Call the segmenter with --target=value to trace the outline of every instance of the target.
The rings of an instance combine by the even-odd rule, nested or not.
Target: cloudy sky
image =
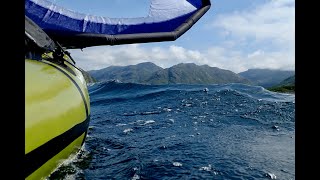
[[[104,68],[110,66],[119,66],[132,65],[149,61],[164,68],[170,67],[179,63],[194,63],[198,65],[206,64],[213,67],[217,67],[230,70],[238,73],[251,68],[266,68],[288,70],[295,70],[295,0],[211,0],[212,5],[210,10],[188,31],[175,41],[125,45],[91,47],[80,50],[70,50],[71,54],[76,61],[78,66],[86,70],[95,70]],[[109,17],[138,17],[147,16],[149,0],[50,0],[53,2],[72,10],[85,13]]]

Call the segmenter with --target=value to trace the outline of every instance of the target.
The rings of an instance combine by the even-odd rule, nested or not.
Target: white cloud
[[[86,48],[83,52],[74,50],[70,54],[75,58],[79,66],[86,70],[101,69],[110,66],[122,66],[136,64],[148,61],[152,62],[161,67],[166,68],[170,67],[179,63],[194,63],[200,65],[206,64],[213,67],[217,67],[233,71],[237,73],[244,71],[250,68],[265,68],[289,70],[294,70],[294,63],[292,63],[292,59],[294,59],[294,54],[279,52],[266,52],[262,50],[257,50],[247,54],[240,51],[232,50],[223,47],[213,46],[202,52],[193,50],[189,50],[182,47],[173,45],[166,48],[162,47],[154,47],[150,49],[139,45],[125,45],[116,48],[114,47],[104,47]]]
[[[192,50],[188,50],[182,47],[178,46],[172,45],[168,47],[157,47],[147,48],[137,44],[132,44],[130,45],[122,45],[117,47],[113,46],[106,46],[87,48],[82,51],[78,50],[70,50],[72,56],[76,59],[79,66],[86,70],[92,70],[99,69],[110,66],[122,66],[136,64],[143,62],[149,61],[154,63],[164,68],[170,67],[179,63],[184,63],[196,61],[201,61],[205,59],[202,54],[198,51]]]
[[[294,70],[295,65],[294,64],[294,54],[281,52],[266,52],[260,49],[250,53],[244,53],[240,51],[231,51],[228,49],[224,49],[220,47],[212,47],[205,53],[205,57],[207,60],[209,65],[218,67],[223,69],[227,69],[233,71],[237,73],[244,71],[251,68],[264,68],[275,69],[290,70]],[[293,58],[293,63],[292,61]]]
[[[254,9],[245,11],[219,15],[213,22],[212,24],[214,28],[218,27],[223,29],[223,33],[226,36],[231,36],[234,38],[254,38],[257,42],[262,41],[270,41],[279,48],[286,46],[283,48],[293,48],[295,40],[295,0],[271,0],[264,4],[259,6]]]
[[[294,70],[295,66],[295,41],[294,32],[295,34],[294,0],[272,0],[255,8],[241,12],[235,12],[221,15],[214,19],[213,24],[215,29],[221,29],[220,33],[226,41],[218,43],[221,45],[213,44],[205,49],[186,49],[185,47],[173,45],[167,47],[161,46],[145,46],[142,44],[138,44],[111,46],[105,46],[86,48],[82,52],[79,50],[71,50],[71,54],[76,60],[79,66],[86,70],[99,69],[113,65],[118,66],[130,65],[148,61],[152,62],[164,68],[170,67],[179,63],[188,63],[192,62],[201,65],[206,64],[213,67],[217,67],[230,70],[237,73],[252,68],[267,68],[289,70]]]

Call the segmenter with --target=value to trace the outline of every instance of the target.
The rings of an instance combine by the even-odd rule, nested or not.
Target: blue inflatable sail
[[[150,7],[148,17],[132,18],[113,18],[90,15],[78,12],[72,11],[54,4],[46,0],[25,0],[25,15],[35,22],[39,26],[53,39],[57,41],[63,46],[67,48],[82,48],[91,46],[106,45],[112,45],[136,43],[156,42],[165,41],[173,41],[179,37],[195,24],[208,10],[211,5],[210,0],[150,0]]]

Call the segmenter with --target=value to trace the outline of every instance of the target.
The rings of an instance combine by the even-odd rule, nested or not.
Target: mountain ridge
[[[261,86],[265,88],[269,88],[275,86],[285,79],[295,74],[295,71],[289,71],[270,69],[250,69],[239,73],[235,73],[230,70],[218,68],[219,67],[212,67],[208,65],[197,65],[194,63],[180,63],[167,68],[163,68],[151,62],[143,62],[135,65],[121,66],[111,66],[97,70],[88,71],[88,74],[93,77],[97,81],[112,81],[114,80],[125,83],[132,83],[156,85],[167,84],[213,84],[240,83]]]
[[[250,84],[252,83],[248,80],[229,70],[221,69],[217,67],[211,67],[207,65],[197,65],[194,63],[180,63],[175,65],[168,68],[162,68],[158,66],[151,62],[145,62],[134,65],[122,66],[110,66],[99,70],[87,71],[92,76],[98,81],[104,81],[117,80],[126,83],[125,82],[157,85],[164,84],[215,84],[228,83],[239,83]]]

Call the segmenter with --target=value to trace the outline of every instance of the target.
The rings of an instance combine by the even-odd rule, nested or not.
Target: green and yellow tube
[[[24,174],[26,179],[45,179],[65,160],[76,154],[80,149],[83,144],[86,137],[90,119],[90,102],[86,82],[81,72],[67,56],[65,56],[65,62],[58,64],[52,61],[43,59],[39,60],[25,59],[25,170]]]

